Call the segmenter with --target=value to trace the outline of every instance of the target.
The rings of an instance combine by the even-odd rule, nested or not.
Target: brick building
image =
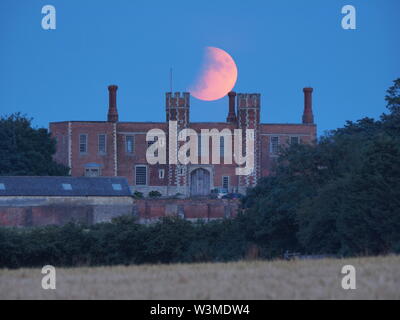
[[[232,192],[244,193],[247,188],[254,186],[259,178],[270,174],[272,166],[278,154],[279,147],[292,143],[312,143],[316,138],[316,127],[314,123],[312,107],[312,88],[304,88],[304,109],[301,123],[291,124],[274,124],[260,123],[261,100],[260,94],[238,94],[230,91],[227,122],[191,122],[189,117],[190,109],[190,93],[166,93],[166,122],[125,122],[119,120],[116,100],[117,86],[109,86],[109,104],[107,121],[67,121],[50,123],[50,131],[57,141],[57,149],[55,160],[70,167],[72,176],[117,176],[126,177],[133,191],[137,190],[146,194],[154,189],[165,195],[174,195],[178,193],[188,196],[200,196],[209,194],[212,189],[219,187],[225,188]],[[202,161],[185,165],[169,163],[168,159],[166,164],[149,164],[146,157],[146,150],[153,143],[146,140],[146,136],[150,129],[159,129],[168,132],[170,121],[176,121],[178,130],[192,129],[198,134],[203,129],[216,129],[220,132],[226,128],[232,132],[236,129],[254,129],[254,170],[246,176],[236,174],[236,163],[226,164],[221,156],[220,164],[207,164]],[[222,135],[219,142],[220,153],[224,155],[224,147],[232,137]],[[205,142],[200,137],[198,143],[200,160]],[[243,139],[243,150],[245,150],[245,139]],[[179,147],[184,142],[178,142]],[[170,142],[167,137],[168,147]],[[209,156],[211,161],[211,150]]]

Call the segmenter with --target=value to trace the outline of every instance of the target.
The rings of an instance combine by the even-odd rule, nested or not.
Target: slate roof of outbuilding
[[[0,176],[0,196],[67,196],[105,196],[131,196],[131,192],[126,178],[120,177],[72,177],[50,176]],[[65,189],[62,185],[67,185]],[[70,184],[71,190],[68,190],[69,186]]]

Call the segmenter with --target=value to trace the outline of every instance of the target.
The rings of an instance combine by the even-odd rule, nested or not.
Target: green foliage
[[[47,130],[42,128],[36,129],[31,127],[31,120],[19,113],[11,114],[13,115],[0,117],[0,175],[24,176],[28,175],[51,176],[61,176],[68,175],[68,168],[53,161],[52,157],[56,150],[56,144],[55,140],[51,138]]]
[[[150,191],[148,195],[150,198],[159,198],[163,195],[158,191],[153,191],[155,190],[151,191]]]
[[[386,98],[389,114],[383,114],[378,122],[367,117],[356,122],[348,121],[344,127],[327,133],[316,145],[295,145],[283,150],[274,176],[263,179],[256,188],[250,190],[243,201],[249,215],[253,218],[255,227],[253,240],[262,248],[265,257],[276,257],[286,250],[315,254],[320,253],[346,255],[358,255],[381,254],[399,251],[400,240],[400,78],[388,91]]]
[[[136,199],[143,199],[144,197],[143,193],[138,191],[136,191],[133,193],[133,197]]]
[[[21,229],[13,228],[0,228],[0,268],[39,267],[48,264],[57,266],[108,265],[155,263],[193,262],[198,261],[226,261],[241,258],[245,252],[246,244],[239,225],[232,220],[226,220],[221,222],[201,223],[194,223],[178,218],[165,218],[156,223],[148,225],[138,224],[134,218],[124,216],[115,219],[110,223],[101,223],[89,226],[69,223],[63,226],[53,226]]]
[[[175,193],[177,194],[167,197],[170,199],[183,199],[184,197],[184,195],[180,193]]]

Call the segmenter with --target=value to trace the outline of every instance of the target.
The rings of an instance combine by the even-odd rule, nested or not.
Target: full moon
[[[202,100],[211,101],[220,99],[233,89],[237,80],[238,73],[236,65],[232,57],[224,50],[214,47],[206,47],[204,58],[204,62],[200,73],[194,85],[190,89],[191,94],[196,98]]]

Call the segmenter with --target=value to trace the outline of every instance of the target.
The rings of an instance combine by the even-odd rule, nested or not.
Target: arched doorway
[[[209,195],[210,191],[210,172],[202,168],[199,168],[193,171],[192,170],[190,177],[191,177],[190,181],[191,185],[190,186],[190,190],[191,196],[204,196]]]

